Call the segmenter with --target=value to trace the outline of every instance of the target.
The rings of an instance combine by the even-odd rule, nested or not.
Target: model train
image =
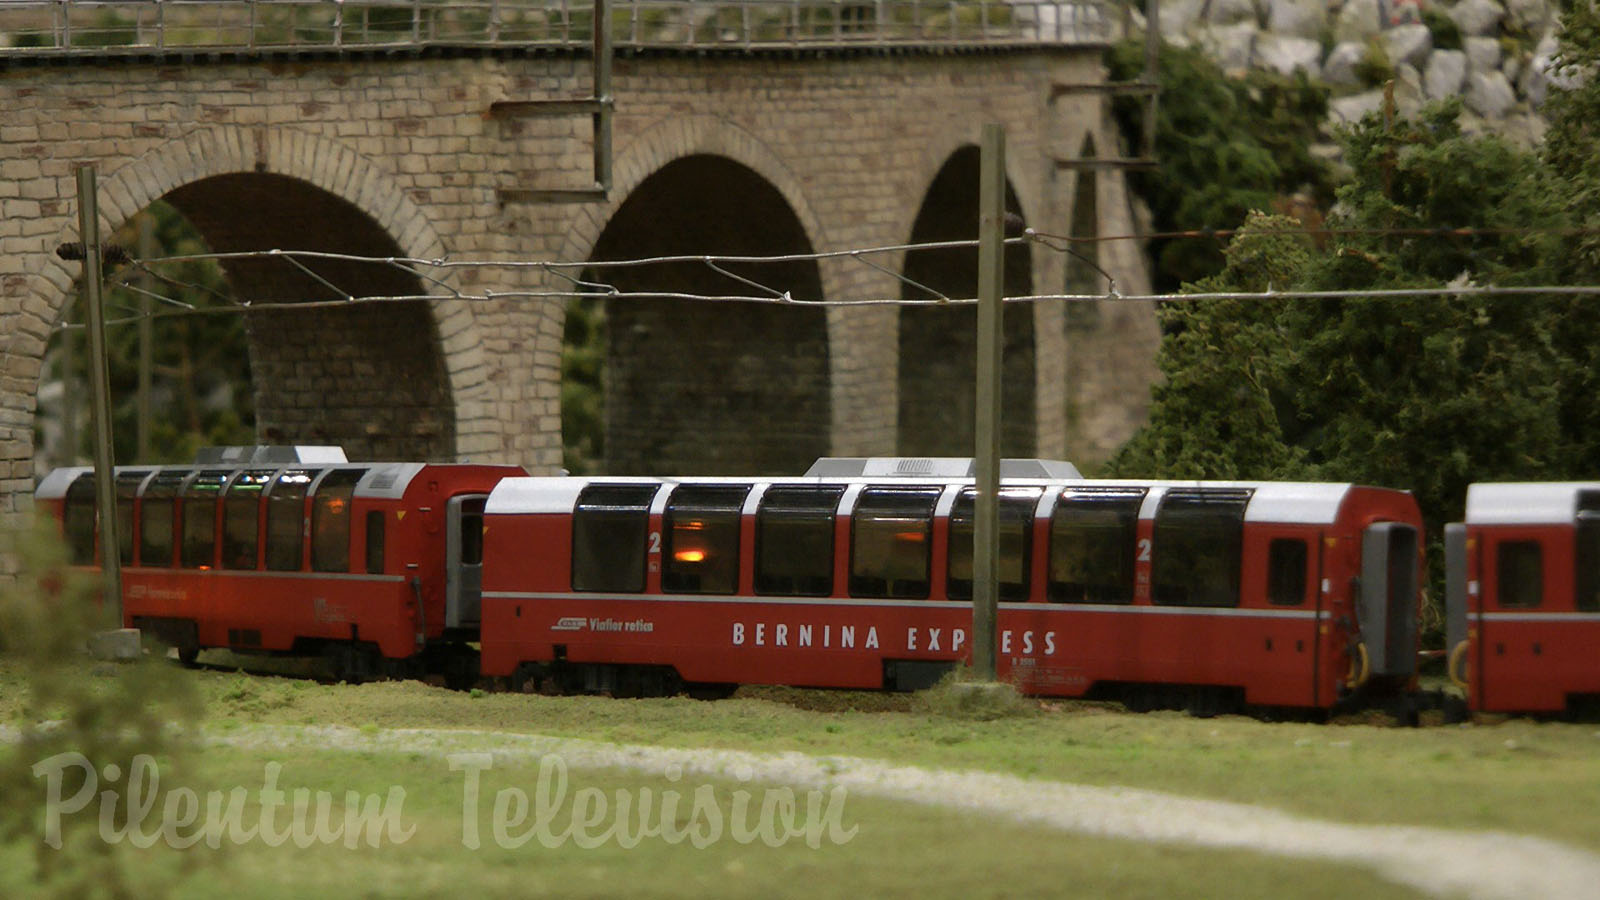
[[[213,450],[189,466],[122,467],[116,472],[125,623],[163,639],[189,661],[202,649],[325,655],[340,678],[439,673],[456,683],[496,677],[520,687],[646,695],[680,691],[715,696],[743,683],[906,690],[929,685],[970,655],[974,492],[969,459],[822,459],[802,478],[531,477],[515,466],[350,462],[330,447]],[[1000,676],[1035,696],[1118,698],[1135,708],[1173,705],[1210,713],[1243,707],[1314,710],[1407,694],[1415,687],[1422,584],[1422,516],[1409,492],[1349,484],[1087,480],[1067,463],[1008,459],[1002,471],[997,659]],[[1450,662],[1476,708],[1546,710],[1594,690],[1600,671],[1580,658],[1584,626],[1600,631],[1596,577],[1574,559],[1600,560],[1599,524],[1584,525],[1600,487],[1564,486],[1579,511],[1564,520],[1504,522],[1512,497],[1552,489],[1524,486],[1477,486],[1453,541]],[[93,472],[79,468],[55,470],[38,486],[37,501],[58,517],[76,562],[92,566],[96,540]],[[1579,604],[1552,579],[1546,600],[1530,605],[1528,582],[1558,571],[1576,571]],[[1555,516],[1555,494],[1524,514]]]

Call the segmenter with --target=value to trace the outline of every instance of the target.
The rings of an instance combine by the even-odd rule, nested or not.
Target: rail
[[[438,47],[586,49],[592,44],[594,3],[549,0],[0,0],[0,59],[34,56],[105,56],[208,52],[317,52],[421,50]],[[757,49],[910,46],[1077,45],[1103,43],[1111,38],[1111,0],[792,0],[783,3],[751,0],[610,0],[608,17],[614,46],[635,49]]]

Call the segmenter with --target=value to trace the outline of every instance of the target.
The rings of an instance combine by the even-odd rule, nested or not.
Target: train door
[[[1417,602],[1420,577],[1417,528],[1404,523],[1386,522],[1368,526],[1363,535],[1358,621],[1365,673],[1371,677],[1408,678],[1415,673],[1417,644]]]
[[[487,494],[469,494],[452,497],[446,505],[446,628],[476,628],[481,621],[483,513]]]
[[[1469,635],[1472,629],[1469,588],[1468,555],[1472,545],[1469,540],[1467,526],[1463,523],[1453,523],[1445,525],[1446,611],[1446,635],[1447,673],[1452,682],[1472,696],[1473,691],[1468,681],[1478,667],[1471,664]]]

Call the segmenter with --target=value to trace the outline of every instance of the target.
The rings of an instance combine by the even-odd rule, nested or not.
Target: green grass
[[[176,852],[161,847],[133,857],[132,870],[173,870],[180,854],[202,870],[178,885],[172,897],[214,900],[222,883],[230,900],[310,896],[367,897],[585,897],[696,898],[708,896],[804,896],[808,898],[1051,897],[1167,898],[1179,884],[1183,895],[1197,897],[1398,898],[1419,896],[1359,869],[1243,853],[1141,844],[1057,833],[991,819],[858,797],[845,800],[843,824],[856,829],[853,839],[812,849],[798,838],[776,848],[724,838],[702,849],[650,838],[627,850],[612,842],[588,850],[571,843],[549,850],[536,840],[518,848],[502,848],[490,834],[494,792],[513,787],[534,794],[536,766],[499,764],[482,775],[479,849],[462,845],[463,779],[441,759],[392,754],[214,749],[206,752],[203,773],[185,780],[197,787],[243,785],[258,790],[266,758],[283,764],[279,787],[384,795],[393,784],[405,787],[403,822],[416,832],[404,843],[371,848],[267,846],[261,842]],[[571,790],[593,785],[608,791],[693,791],[690,778],[677,783],[619,773],[572,770]],[[0,855],[0,897],[34,897],[24,859]],[[735,785],[717,785],[718,806],[727,815]],[[254,824],[260,816],[252,805],[244,820]]]
[[[1027,713],[983,721],[942,714],[918,696],[747,688],[728,701],[644,700],[454,692],[414,682],[354,686],[202,669],[191,674],[206,703],[206,727],[216,733],[244,732],[251,723],[346,725],[368,733],[400,727],[506,731],[650,745],[843,755],[1097,785],[1120,785],[1264,805],[1339,822],[1498,830],[1539,835],[1600,851],[1600,818],[1594,815],[1595,786],[1600,784],[1600,726],[1499,718],[1468,725],[1405,729],[1353,720],[1329,725],[1267,723],[1243,718],[1194,719],[1178,713],[1130,714],[1105,703],[1041,703]],[[748,847],[726,842],[701,851],[648,843],[634,850],[463,850],[459,845],[461,777],[435,758],[397,752],[250,751],[213,747],[203,755],[207,783],[259,786],[266,761],[283,762],[285,781],[372,792],[403,784],[419,820],[418,836],[402,848],[279,850],[253,845],[220,854],[238,895],[456,896],[459,888],[487,896],[657,896],[775,894],[881,896],[1227,896],[1231,897],[1408,896],[1358,869],[1253,855],[1086,838],[864,797],[852,797],[848,808],[861,836],[843,847]],[[0,723],[17,723],[26,714],[20,674],[0,660]],[[666,786],[637,776],[574,771],[573,779],[615,787]],[[498,766],[491,775],[531,788],[532,770]],[[18,896],[4,873],[15,869],[0,856],[0,896]]]

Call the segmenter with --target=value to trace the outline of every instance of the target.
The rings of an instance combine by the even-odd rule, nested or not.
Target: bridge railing
[[[565,0],[99,0],[0,0],[0,55],[107,55],[221,50],[304,51],[392,49],[438,46],[509,47],[585,47],[593,39],[594,4]],[[1094,44],[1110,39],[1110,0],[787,0],[612,0],[608,5],[613,45],[638,48],[760,48],[883,45]]]

